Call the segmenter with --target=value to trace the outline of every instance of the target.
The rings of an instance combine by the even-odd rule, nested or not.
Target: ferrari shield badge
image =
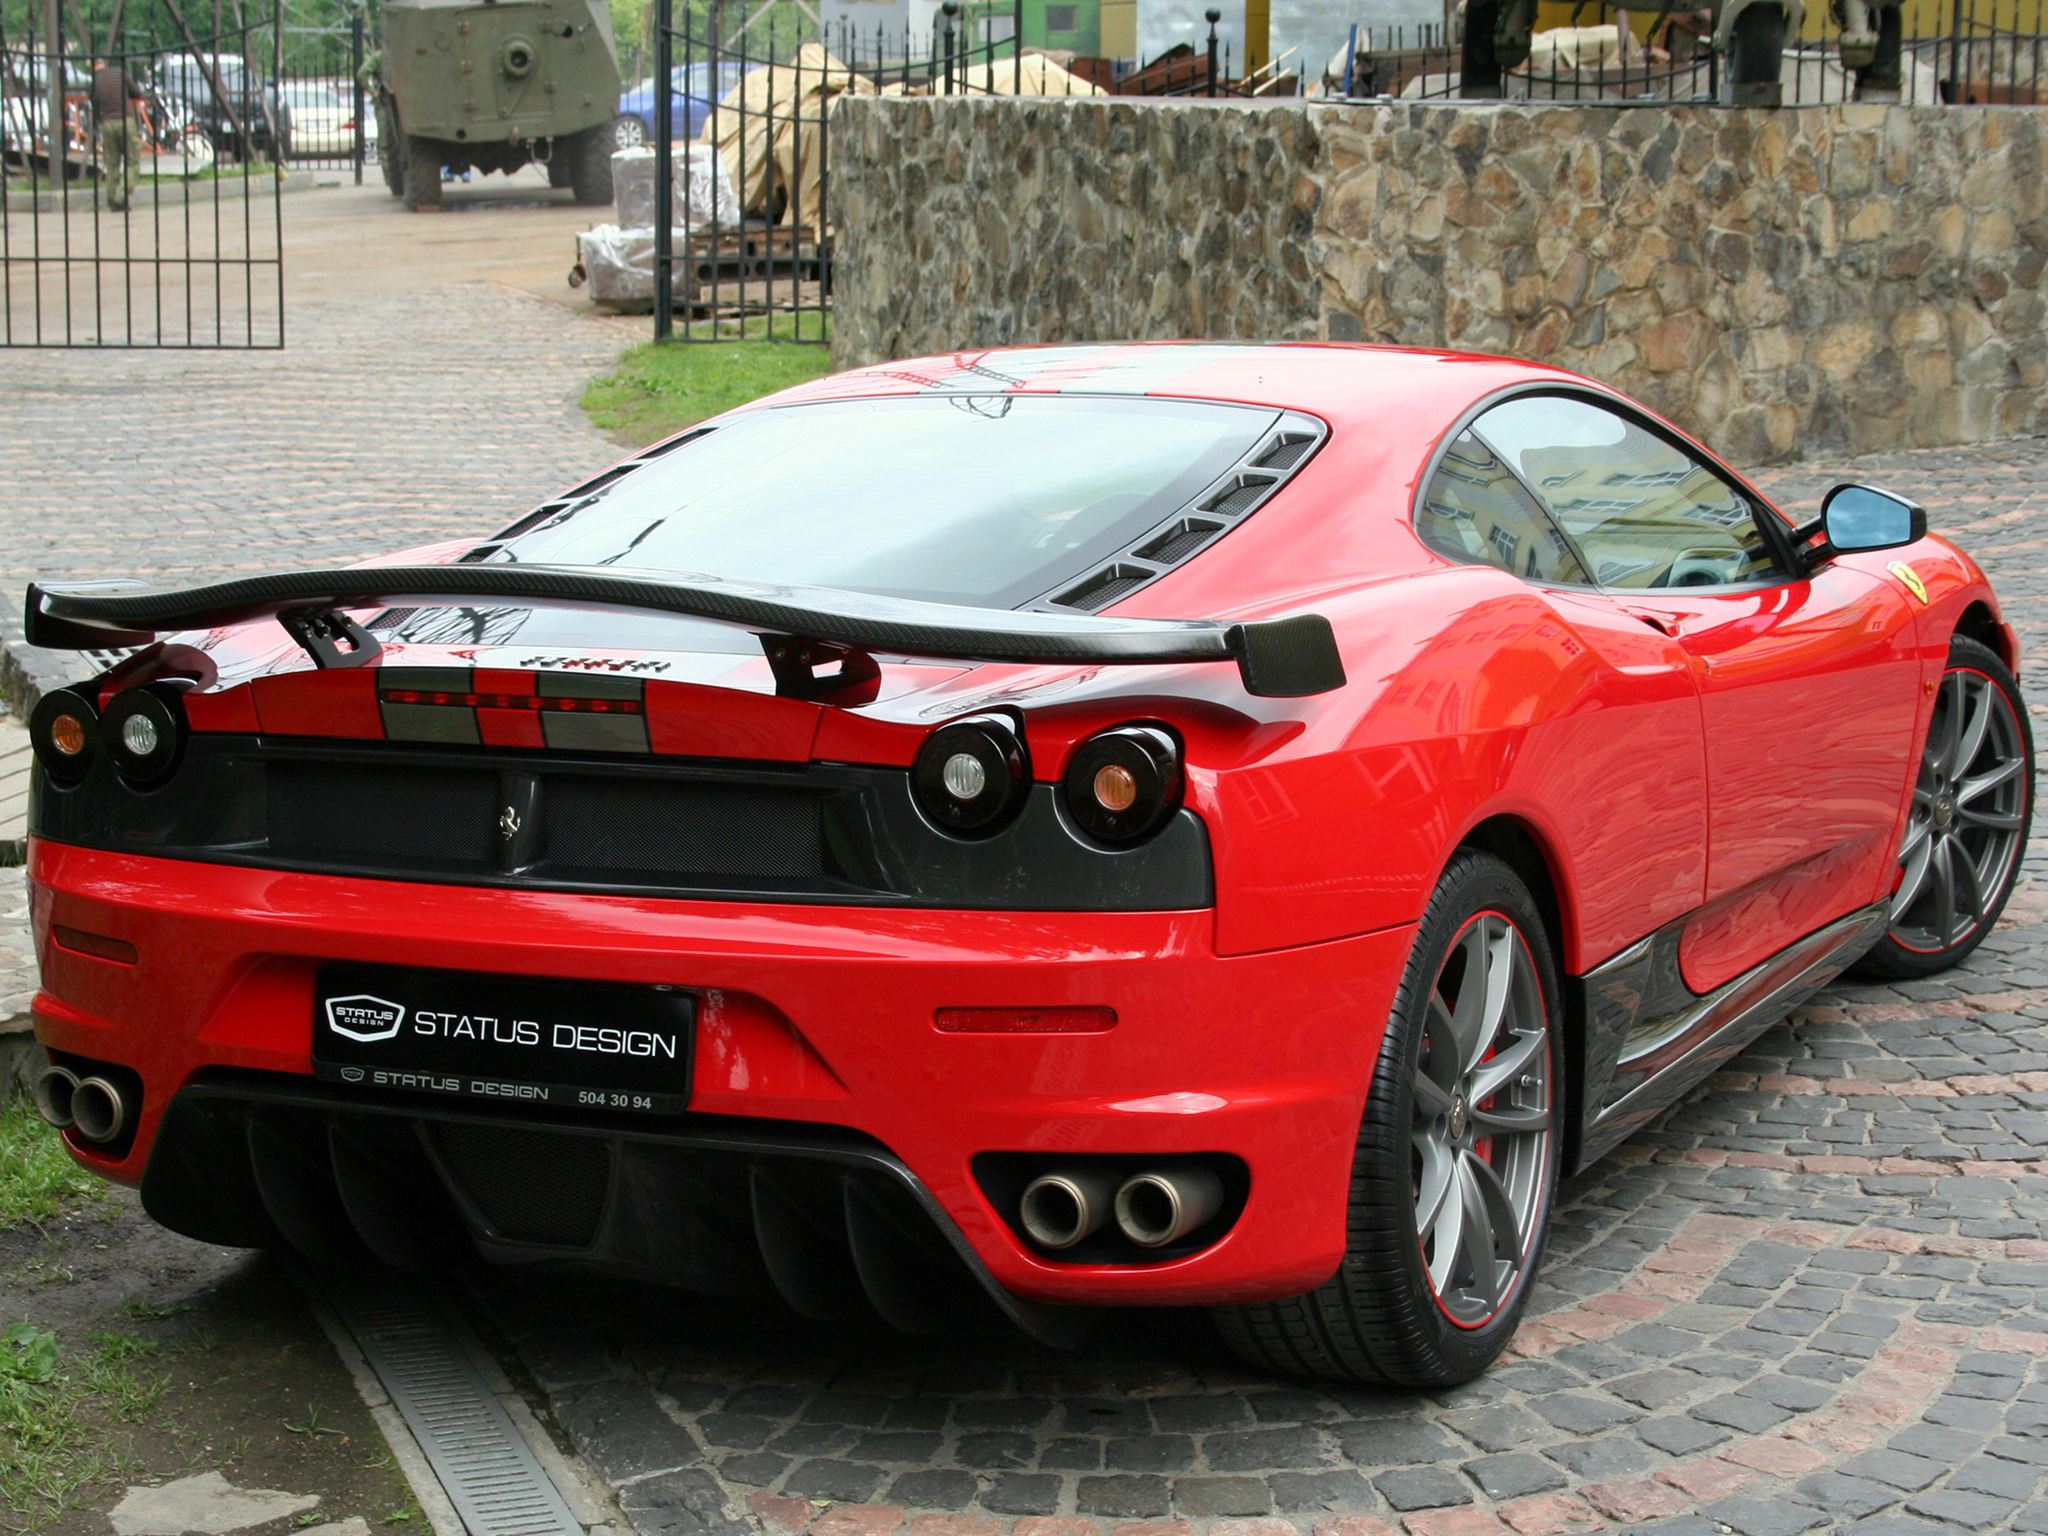
[[[1887,569],[1898,578],[1917,599],[1924,605],[1929,601],[1925,582],[1911,566],[1903,562],[1890,562]]]

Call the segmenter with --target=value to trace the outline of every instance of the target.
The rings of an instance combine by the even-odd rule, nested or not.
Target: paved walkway
[[[589,429],[575,403],[588,379],[645,328],[581,315],[494,282],[399,290],[361,302],[296,304],[286,351],[265,353],[17,352],[0,356],[0,485],[0,578],[123,575],[192,576],[336,562],[496,527],[623,452]]]

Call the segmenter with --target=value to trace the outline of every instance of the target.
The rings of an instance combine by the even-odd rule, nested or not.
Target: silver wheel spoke
[[[1983,916],[1985,903],[1977,866],[1969,851],[1957,837],[1952,837],[1947,840],[1954,871],[1954,879],[1959,915],[1967,918],[1966,927],[1974,926]]]
[[[1450,1114],[1453,1107],[1453,1097],[1425,1069],[1418,1069],[1413,1075],[1412,1082],[1416,1111],[1419,1116],[1424,1115],[1431,1119]]]
[[[1948,777],[1959,778],[1981,752],[1994,708],[1992,691],[1988,684],[1972,685],[1965,681],[1961,695],[1967,707],[1967,717],[1960,735],[1956,755],[1948,767]]]
[[[1468,1239],[1467,1248],[1476,1275],[1490,1305],[1497,1305],[1505,1294],[1522,1252],[1522,1232],[1513,1204],[1495,1169],[1475,1155],[1467,1152],[1461,1161],[1469,1186],[1484,1213],[1484,1244]],[[1468,1217],[1468,1231],[1479,1226]],[[1503,1260],[1502,1253],[1512,1256]]]
[[[1550,1112],[1543,1107],[1524,1109],[1511,1107],[1499,1109],[1474,1109],[1469,1112],[1470,1123],[1482,1131],[1503,1134],[1518,1134],[1549,1129],[1551,1122]]]
[[[1534,1058],[1544,1049],[1546,1038],[1542,1033],[1532,1032],[1518,1036],[1514,1043],[1480,1065],[1471,1076],[1467,1090],[1467,1098],[1475,1105],[1482,1104],[1527,1069]]]
[[[1467,1154],[1458,1160],[1459,1190],[1464,1206],[1460,1247],[1462,1256],[1471,1274],[1474,1293],[1490,1308],[1500,1299],[1495,1290],[1493,1213],[1474,1175],[1478,1160]]]
[[[2020,773],[2024,765],[2021,759],[2012,758],[1994,768],[1961,781],[1957,788],[1955,798],[1959,804],[1967,804],[1987,792],[2016,778]]]
[[[1450,1013],[1452,1036],[1456,1046],[1455,1070],[1459,1076],[1475,1057],[1486,1021],[1488,997],[1488,947],[1485,940],[1486,919],[1473,923],[1460,945],[1466,955],[1457,1003]]]
[[[1956,749],[1960,742],[1965,710],[1961,673],[1950,673],[1944,678],[1941,700],[1944,709],[1938,735],[1930,741],[1931,764],[1937,779],[1944,782],[1954,776]]]
[[[1516,936],[1509,924],[1488,922],[1487,926],[1499,929],[1486,943],[1482,951],[1485,961],[1484,1011],[1479,1029],[1461,1063],[1463,1070],[1469,1074],[1486,1055],[1498,1034],[1505,1015],[1518,961]]]
[[[1963,806],[1957,809],[1957,819],[1965,824],[2003,831],[2017,831],[2022,823],[2018,814],[2001,814],[1993,812],[1979,812]]]
[[[1905,860],[1905,870],[1893,900],[1892,911],[1894,921],[1904,917],[1922,893],[1932,860],[1934,845],[1926,827],[1921,827],[1918,839],[1911,842],[1911,851]]]
[[[1446,1148],[1446,1197],[1440,1202],[1436,1218],[1423,1234],[1426,1240],[1434,1240],[1428,1268],[1431,1282],[1440,1298],[1448,1291],[1459,1251],[1463,1243],[1467,1202],[1464,1197],[1463,1179],[1456,1163]]]
[[[1943,948],[1951,941],[1955,926],[1956,895],[1954,870],[1948,840],[1944,839],[1935,848],[1932,858],[1936,923],[1935,931]]]
[[[1414,1139],[1415,1148],[1421,1160],[1422,1166],[1416,1205],[1416,1230],[1426,1241],[1441,1217],[1447,1196],[1452,1193],[1456,1183],[1454,1158],[1447,1147],[1434,1139],[1418,1134]]]

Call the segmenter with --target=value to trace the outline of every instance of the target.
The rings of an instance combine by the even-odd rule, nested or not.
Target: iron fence
[[[833,23],[817,29],[798,17],[756,11],[738,30],[726,30],[720,3],[677,26],[668,0],[654,6],[652,78],[672,81],[672,90],[652,92],[652,121],[643,124],[653,153],[651,205],[644,212],[621,198],[622,251],[632,246],[635,219],[648,220],[651,250],[655,338],[703,342],[757,334],[808,342],[828,341],[832,262],[830,112],[840,95],[1253,96],[1291,92],[1296,82],[1275,65],[1238,79],[1212,22],[1205,46],[1182,45],[1138,68],[1018,46],[1024,23],[1022,0],[983,0],[966,10],[949,0],[928,33]]]
[[[1901,26],[1896,79],[1883,78],[1884,65],[1844,59],[1840,26],[1824,7],[1809,8],[1807,34],[1784,46],[1775,104],[1790,106],[1873,99],[1919,105],[2048,105],[2048,0],[1954,0],[1946,26],[1905,31],[1896,8],[1886,24]],[[1535,33],[1528,58],[1503,72],[1497,96],[1512,100],[1634,100],[1726,103],[1733,97],[1722,57],[1698,12],[1664,10],[1645,40],[1614,24]],[[1353,99],[1445,100],[1464,97],[1460,42],[1440,26],[1356,29],[1325,82],[1328,94]]]
[[[287,116],[284,159],[292,169],[347,171],[358,186],[363,183],[365,165],[375,164],[377,143],[376,94],[365,73],[378,48],[378,15],[366,0],[351,0],[344,19],[284,23],[279,68],[279,92]]]
[[[213,0],[211,18],[174,0],[128,0],[100,37],[66,0],[40,0],[40,8],[0,9],[0,344],[9,347],[276,348],[284,344],[280,186],[276,164],[282,119],[273,81],[280,37],[275,9],[259,16],[236,0]],[[106,120],[93,110],[94,62],[123,73],[111,78],[124,111]]]

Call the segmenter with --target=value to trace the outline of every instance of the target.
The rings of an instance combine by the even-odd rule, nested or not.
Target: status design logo
[[[401,1005],[370,995],[355,995],[330,999],[325,1004],[328,1026],[335,1033],[355,1041],[368,1043],[388,1040],[397,1035],[405,1019],[406,1009]]]

